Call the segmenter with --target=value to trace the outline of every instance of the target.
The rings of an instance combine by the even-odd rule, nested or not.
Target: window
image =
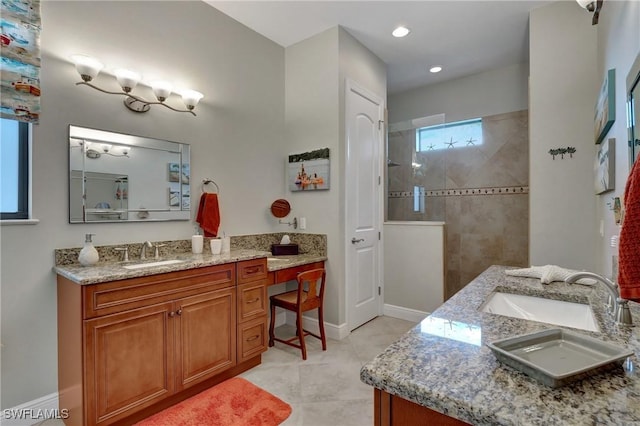
[[[414,212],[424,213],[425,211],[425,200],[424,187],[418,186],[414,186],[414,199],[413,208]]]
[[[432,150],[439,150],[451,148],[457,148],[480,145],[483,143],[482,132],[482,118],[474,119],[449,123],[430,126],[416,129],[416,152],[424,152]]]
[[[1,219],[5,220],[14,219],[29,219],[29,142],[30,124],[8,119],[0,119],[1,142],[0,147],[0,203]]]

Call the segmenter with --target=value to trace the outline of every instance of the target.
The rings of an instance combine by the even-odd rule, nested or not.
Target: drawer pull
[[[256,299],[249,300],[245,303],[255,303],[259,301],[261,299],[259,298],[254,298]]]
[[[252,274],[260,272],[261,268],[260,266],[256,266],[254,267],[246,268],[245,273],[248,274]]]
[[[246,339],[247,342],[252,341],[253,341],[259,338],[259,335],[255,335]]]

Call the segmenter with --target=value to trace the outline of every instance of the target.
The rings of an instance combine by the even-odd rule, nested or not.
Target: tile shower
[[[449,298],[489,266],[493,264],[528,266],[529,188],[528,110],[482,117],[482,141],[461,140],[453,146],[443,140],[443,146],[416,149],[416,129],[396,130],[391,124],[388,139],[388,176],[387,221],[444,221],[446,225],[445,261],[446,265],[445,300]]]

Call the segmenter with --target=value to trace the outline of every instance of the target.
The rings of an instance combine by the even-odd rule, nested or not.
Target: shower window
[[[473,119],[449,123],[433,125],[416,129],[416,152],[427,152],[433,150],[439,150],[451,148],[459,148],[469,146],[475,146],[483,144],[482,129],[482,118]]]

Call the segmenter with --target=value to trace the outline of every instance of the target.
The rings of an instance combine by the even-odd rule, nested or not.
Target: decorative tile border
[[[472,188],[452,189],[420,190],[420,196],[433,197],[464,196],[491,195],[506,195],[529,194],[529,186],[507,186],[505,187],[490,187]],[[388,198],[405,198],[414,196],[414,191],[388,191]]]

